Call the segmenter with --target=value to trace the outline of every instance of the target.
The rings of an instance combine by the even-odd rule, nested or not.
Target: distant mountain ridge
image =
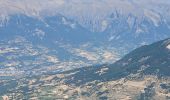
[[[47,41],[45,40],[54,42],[58,40],[62,40],[63,39],[66,43],[66,41],[73,42],[81,43],[83,40],[88,38],[88,39],[92,37],[90,31],[87,30],[80,26],[79,24],[67,19],[66,17],[59,15],[51,17],[45,18],[47,19],[42,19],[31,17],[24,15],[13,15],[15,16],[10,16],[8,20],[4,23],[0,23],[2,24],[0,28],[1,32],[1,36],[2,40],[4,38],[16,36],[23,36],[27,38],[28,39],[35,38],[34,40],[45,41]],[[80,38],[75,38],[78,36]]]

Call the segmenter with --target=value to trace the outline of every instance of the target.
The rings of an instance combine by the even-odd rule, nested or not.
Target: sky
[[[151,9],[159,11],[160,9],[160,7],[158,6],[162,6],[161,10],[162,9],[168,9],[165,7],[170,6],[170,0],[0,0],[0,13],[3,14],[10,14],[23,13],[30,14],[34,15],[34,13],[47,13],[52,14],[60,12],[69,13],[67,14],[72,13],[74,14],[79,13],[87,13],[87,12],[92,14],[99,13],[103,14],[111,11],[114,9],[120,9],[125,12],[134,12],[135,9],[135,13],[139,13],[141,9],[142,10],[147,9]]]

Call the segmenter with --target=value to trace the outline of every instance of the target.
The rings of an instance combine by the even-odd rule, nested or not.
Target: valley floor
[[[73,84],[66,84],[64,78],[68,75],[64,74],[57,74],[55,75],[45,75],[38,78],[22,79],[17,81],[18,85],[14,88],[13,89],[9,89],[7,93],[2,96],[3,100],[169,100],[170,98],[170,79],[168,78],[157,78],[156,76],[150,75],[142,77],[138,77],[141,75],[130,75],[127,77],[123,78],[113,81],[104,82],[94,81],[84,84],[78,86]]]

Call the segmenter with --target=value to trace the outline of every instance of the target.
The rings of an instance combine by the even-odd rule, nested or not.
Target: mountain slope
[[[145,76],[146,75],[154,75],[162,77],[168,77],[170,76],[169,72],[170,68],[170,48],[169,50],[170,40],[168,39],[149,45],[143,46],[135,50],[128,54],[120,60],[111,65],[106,65],[90,67],[82,68],[76,70],[68,71],[70,72],[65,72],[65,74],[72,73],[76,73],[65,78],[67,83],[83,84],[89,82],[91,82],[95,80],[102,81],[107,81],[114,80],[125,77],[131,74],[134,74],[139,73]]]
[[[128,71],[131,72],[139,70],[142,66],[144,69],[144,74],[155,74],[159,75],[168,76],[170,75],[168,71],[170,67],[170,51],[169,47],[170,43],[170,39],[167,39],[150,45],[149,46],[147,45],[137,49],[127,55],[122,59],[114,64],[117,66],[122,66],[126,68],[127,68]]]

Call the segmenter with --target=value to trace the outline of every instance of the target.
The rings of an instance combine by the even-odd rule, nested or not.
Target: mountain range
[[[4,98],[29,100],[30,99],[37,100],[76,99],[91,100],[95,99],[104,100],[108,99],[113,100],[166,100],[170,99],[170,83],[169,79],[170,55],[170,17],[170,2],[165,0],[137,0],[111,0],[107,1],[103,0],[38,0],[17,0],[13,1],[9,0],[0,0],[0,84],[0,95]]]

